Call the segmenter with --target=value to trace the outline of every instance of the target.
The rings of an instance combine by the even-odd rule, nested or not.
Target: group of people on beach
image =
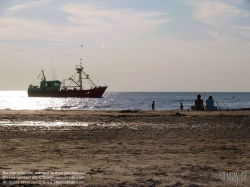
[[[216,111],[217,109],[218,108],[214,106],[214,101],[212,97],[213,96],[209,96],[207,100],[206,101],[205,100],[206,104],[204,107],[204,103],[202,99],[201,100],[201,95],[199,94],[197,94],[197,99],[195,101],[195,105],[193,106],[191,106],[191,110],[195,110],[202,111],[204,110],[209,111]],[[155,101],[153,101],[152,104],[152,110],[155,110]],[[180,110],[183,110],[184,107],[181,101],[180,106]]]
[[[217,109],[218,108],[214,106],[214,101],[212,97],[213,96],[209,96],[207,100],[206,101],[205,100],[206,104],[204,107],[204,103],[202,99],[201,100],[201,95],[199,94],[197,94],[197,99],[195,101],[195,105],[193,106],[191,106],[191,110],[195,110],[202,111],[204,110],[209,111],[216,111]],[[183,110],[183,105],[181,101],[180,106],[180,110]]]
[[[200,111],[204,110],[209,111],[214,111],[218,109],[216,108],[218,107],[214,106],[214,101],[212,96],[209,96],[207,100],[205,101],[206,103],[205,107],[202,98],[201,100],[201,95],[199,94],[197,94],[197,98],[194,103],[194,106],[191,106],[191,110],[200,110]],[[180,105],[180,110],[183,110],[183,106],[181,102]]]
[[[195,101],[195,105],[190,108],[193,110],[197,110],[202,111],[204,110],[209,111],[213,111],[217,110],[217,107],[214,106],[214,101],[212,97],[213,96],[209,96],[207,100],[205,101],[206,103],[205,107],[202,98],[201,100],[201,95],[199,94],[197,94],[197,99]]]

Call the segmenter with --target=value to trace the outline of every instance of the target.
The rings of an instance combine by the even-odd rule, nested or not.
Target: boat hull
[[[108,87],[100,87],[96,88],[88,90],[69,90],[51,91],[42,91],[28,90],[28,97],[69,97],[86,98],[101,98],[103,94],[107,88]]]

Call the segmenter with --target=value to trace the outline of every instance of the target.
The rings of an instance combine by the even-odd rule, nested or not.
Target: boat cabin
[[[42,81],[41,80],[40,85],[39,89],[38,86],[30,85],[28,90],[33,91],[60,91],[61,83],[60,81],[56,80],[52,81]]]

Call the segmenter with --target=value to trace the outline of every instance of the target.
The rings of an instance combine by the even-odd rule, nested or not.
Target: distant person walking
[[[181,101],[180,106],[180,110],[183,110],[183,105]]]
[[[204,106],[202,98],[201,100],[201,95],[199,94],[197,94],[197,99],[195,101],[195,105],[194,109],[197,110],[204,110]]]
[[[155,102],[153,100],[152,105],[152,110],[155,110]]]

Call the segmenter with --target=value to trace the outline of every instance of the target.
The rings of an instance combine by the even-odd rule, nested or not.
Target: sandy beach
[[[236,181],[238,186],[250,186],[250,177],[246,174],[242,180],[235,181],[221,180],[221,172],[233,172],[244,173],[250,170],[250,146],[249,142],[250,136],[250,111],[245,110],[207,112],[189,111],[72,111],[62,110],[58,111],[52,110],[30,111],[0,110],[0,150],[0,161],[1,183],[6,182],[1,186],[8,186],[7,182],[18,182],[22,176],[36,176],[32,179],[26,177],[26,181],[39,181],[38,176],[59,176],[56,172],[60,172],[61,177],[74,177],[73,183],[66,186],[117,186],[121,187],[130,186],[145,186],[149,187],[158,186],[167,187],[187,186],[191,187],[202,186],[236,186]],[[3,178],[14,174],[10,172],[28,172],[24,173],[17,173],[15,179],[11,180]],[[30,184],[27,186],[48,186],[48,184]],[[43,124],[53,124],[49,126],[31,124],[36,122]],[[60,126],[54,125],[58,122],[62,122],[67,125]],[[41,181],[56,181],[54,178]],[[24,125],[29,122],[31,125]]]

